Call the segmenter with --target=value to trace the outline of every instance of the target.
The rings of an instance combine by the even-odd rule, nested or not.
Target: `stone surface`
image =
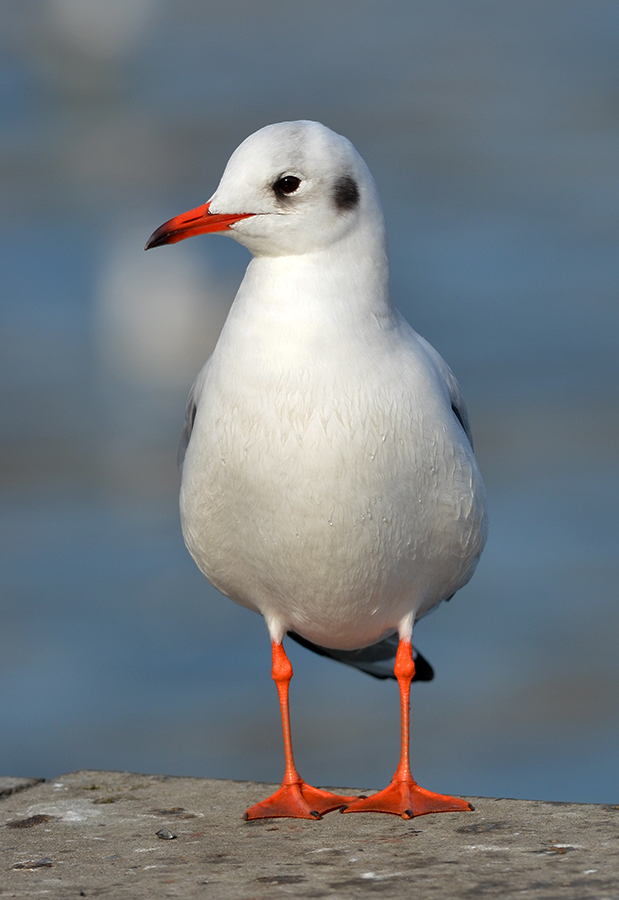
[[[0,776],[0,798],[8,796],[35,785],[44,781],[44,779],[36,778],[31,778],[5,777]]]
[[[108,897],[113,898],[210,898],[240,900],[284,897],[307,898],[405,898],[447,900],[454,898],[502,897],[619,900],[619,807],[474,798],[475,812],[430,815],[407,821],[391,816],[374,814],[345,816],[335,812],[318,821],[282,820],[243,821],[243,810],[265,796],[272,786],[250,783],[82,770],[42,784],[30,779],[0,779],[0,787],[21,786],[17,792],[0,794],[0,897],[26,898]]]

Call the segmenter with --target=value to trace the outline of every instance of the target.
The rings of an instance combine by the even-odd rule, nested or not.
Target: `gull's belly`
[[[483,486],[470,448],[432,421],[414,422],[406,408],[396,418],[390,406],[389,421],[378,422],[367,413],[340,415],[331,409],[283,416],[267,404],[253,416],[240,405],[207,405],[204,416],[199,413],[184,465],[181,498],[183,531],[188,548],[205,576],[229,598],[261,612],[268,620],[326,646],[344,648],[368,645],[394,629],[410,612],[422,613],[458,589],[471,575],[485,539]]]

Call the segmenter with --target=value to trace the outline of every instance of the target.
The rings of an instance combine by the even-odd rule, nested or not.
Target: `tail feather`
[[[398,646],[398,635],[394,634],[371,646],[357,650],[340,650],[322,647],[313,643],[292,631],[287,635],[304,647],[322,656],[328,657],[344,664],[358,669],[378,679],[395,679],[394,670],[395,658]],[[413,654],[415,665],[414,681],[431,681],[434,676],[433,668],[417,650],[413,647]]]

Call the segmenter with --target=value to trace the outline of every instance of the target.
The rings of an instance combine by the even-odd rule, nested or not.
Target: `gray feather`
[[[304,647],[322,656],[326,656],[344,664],[358,669],[379,679],[395,679],[394,670],[395,658],[399,642],[398,635],[394,634],[369,647],[351,651],[325,648],[311,642],[294,632],[288,632],[288,636]],[[434,673],[432,667],[414,647],[413,654],[416,670],[413,680],[420,681],[429,681],[433,679]]]

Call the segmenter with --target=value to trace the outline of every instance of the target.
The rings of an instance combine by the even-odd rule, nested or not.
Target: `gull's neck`
[[[344,327],[352,325],[357,329],[365,321],[378,320],[388,327],[388,321],[394,320],[395,312],[390,298],[389,269],[383,224],[380,218],[375,226],[361,225],[335,243],[322,249],[294,256],[257,256],[250,262],[233,307],[232,316],[242,315],[248,321],[265,316],[272,321],[279,320],[282,326],[292,321],[297,329],[303,326]]]
[[[230,364],[240,379],[276,379],[292,372],[340,369],[342,365],[353,368],[394,329],[398,327],[398,315],[390,299],[388,262],[382,218],[378,218],[377,227],[358,227],[336,243],[320,250],[295,256],[255,257],[250,263],[221,335],[214,355],[230,378]]]

